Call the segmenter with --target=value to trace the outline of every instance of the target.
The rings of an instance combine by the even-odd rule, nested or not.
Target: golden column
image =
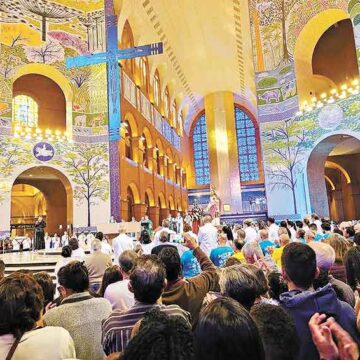
[[[238,159],[237,143],[235,122],[234,97],[232,92],[218,92],[207,95],[204,100],[208,139],[211,184],[215,186],[217,193],[221,200],[221,214],[231,213],[233,214],[242,212],[242,204],[240,178]]]

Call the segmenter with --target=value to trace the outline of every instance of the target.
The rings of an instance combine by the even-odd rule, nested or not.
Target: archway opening
[[[134,203],[135,205],[134,195],[132,190],[130,186],[129,186],[127,190],[127,221],[131,221],[133,216],[134,216]]]
[[[358,190],[360,185],[360,172],[357,168],[357,164],[360,159],[360,141],[352,136],[343,134],[329,136],[316,145],[311,154],[308,161],[307,170],[309,189],[311,207],[311,211],[318,213],[322,216],[329,217],[335,221],[339,221],[356,219],[360,217],[360,194]]]
[[[14,108],[13,115],[13,120],[15,124],[27,127],[37,127],[41,129],[49,129],[53,131],[66,131],[66,100],[63,92],[57,83],[44,75],[34,74],[26,74],[16,79],[13,85]],[[36,112],[34,111],[35,103],[37,108]]]
[[[73,194],[70,182],[60,171],[46,166],[41,166],[28,169],[19,175],[13,183],[11,198],[11,227],[13,235],[23,235],[27,233],[32,236],[34,230],[33,226],[39,214],[43,216],[47,225],[45,230],[50,234],[57,233],[61,235],[65,230],[71,230],[73,215]]]

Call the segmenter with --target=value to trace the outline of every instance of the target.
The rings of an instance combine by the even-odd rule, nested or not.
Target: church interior
[[[110,263],[121,268],[119,257],[125,251],[136,251],[136,256],[149,255],[162,242],[176,248],[185,278],[185,246],[191,250],[193,277],[204,270],[196,248],[216,267],[225,267],[224,257],[214,260],[214,250],[226,248],[232,258],[260,267],[267,277],[273,267],[281,274],[283,249],[293,243],[307,245],[314,241],[329,244],[336,250],[336,262],[341,261],[343,281],[353,288],[349,292],[359,291],[360,275],[356,285],[345,272],[346,250],[360,246],[360,100],[360,0],[192,0],[0,0],[0,313],[3,279],[23,270],[47,272],[58,286],[58,272],[69,265],[65,257],[85,262],[102,246],[111,258]],[[254,250],[250,261],[245,250],[252,242],[259,243],[259,254]],[[344,241],[341,246],[331,242],[336,231]],[[207,232],[215,231],[215,241],[210,247]],[[2,355],[2,319],[0,314],[0,359]],[[113,353],[102,343],[101,355]],[[100,282],[89,293],[99,294]],[[121,271],[121,279],[128,281],[130,275]],[[58,301],[67,301],[64,290]],[[15,354],[21,348],[15,340]],[[314,359],[310,356],[291,359]],[[166,236],[161,231],[170,228]]]

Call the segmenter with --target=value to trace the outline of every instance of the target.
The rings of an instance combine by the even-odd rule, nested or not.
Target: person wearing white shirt
[[[58,249],[60,246],[60,237],[56,234],[58,233],[55,233],[52,240],[53,246],[54,249]]]
[[[268,218],[267,225],[268,223],[268,235],[269,233],[268,239],[269,241],[274,242],[278,239],[278,232],[279,228],[277,224],[275,223],[275,219],[273,218]]]
[[[153,241],[155,246],[159,245],[160,234],[164,231],[165,231],[169,234],[176,234],[176,232],[172,230],[170,230],[169,225],[170,227],[170,223],[168,219],[164,219],[162,222],[162,227],[156,232],[154,236],[154,240]],[[171,216],[170,217],[171,219]]]
[[[68,331],[61,327],[49,326],[44,327],[36,326],[42,322],[43,294],[40,287],[31,275],[20,273],[13,273],[2,280],[2,290],[0,294],[1,311],[0,312],[0,322],[2,326],[2,333],[0,336],[0,359],[24,360],[41,359],[75,359],[76,355],[74,342]],[[17,342],[16,338],[17,336],[21,337]]]
[[[31,249],[32,241],[30,237],[29,238],[28,234],[25,234],[25,237],[22,243],[22,249],[26,251],[27,251]]]
[[[107,239],[105,237],[104,239],[104,234],[101,232],[97,232],[95,236],[95,239],[97,239],[101,241],[101,252],[110,256],[113,254],[111,245],[109,244]]]
[[[49,250],[51,247],[51,242],[52,240],[48,233],[45,233],[44,239],[45,243],[45,250]]]
[[[61,245],[62,247],[65,246],[69,245],[69,237],[67,231],[65,231],[61,238]]]
[[[244,223],[244,230],[246,235],[245,240],[245,242],[252,242],[257,240],[258,236],[258,235],[255,229],[253,228],[251,220],[245,220]]]
[[[218,243],[218,233],[217,228],[213,225],[212,224],[212,219],[211,215],[205,215],[203,218],[203,223],[204,225],[199,228],[198,237],[198,241],[200,245],[200,248],[205,252],[207,256],[209,256],[212,250],[217,247]]]
[[[114,238],[112,242],[112,246],[114,253],[115,264],[118,264],[118,261],[119,257],[123,251],[128,250],[134,250],[134,244],[133,239],[126,235],[126,226],[121,224],[119,228],[119,235],[115,238]]]
[[[127,310],[135,304],[134,295],[129,289],[130,278],[130,274],[136,263],[138,256],[134,251],[126,250],[119,257],[119,261],[120,271],[122,275],[123,280],[108,285],[105,291],[104,298],[108,300],[111,304],[113,310],[119,310],[123,311]]]
[[[183,230],[183,226],[184,224],[183,219],[180,212],[178,212],[177,215],[176,219],[175,217],[176,225],[176,231],[178,234],[182,234]]]
[[[79,243],[77,239],[75,238],[71,238],[69,241],[69,245],[71,248],[72,252],[71,257],[72,259],[80,261],[80,262],[85,261],[85,257],[86,257],[84,250],[80,247],[79,248]]]

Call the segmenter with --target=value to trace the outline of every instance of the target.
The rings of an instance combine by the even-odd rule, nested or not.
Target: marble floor
[[[33,252],[19,252],[0,254],[0,259],[4,261],[7,266],[10,265],[31,264],[36,265],[54,263],[54,264],[62,257],[58,251],[48,252]]]

